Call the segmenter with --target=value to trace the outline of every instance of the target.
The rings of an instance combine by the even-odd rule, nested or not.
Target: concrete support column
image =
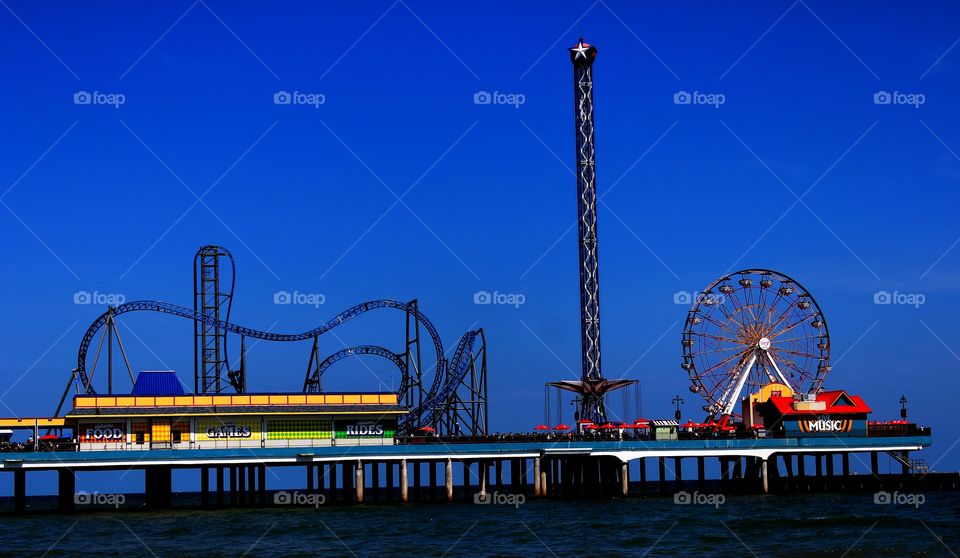
[[[421,495],[421,462],[415,461],[412,462],[413,474],[413,500],[419,500]]]
[[[444,468],[445,482],[445,489],[447,501],[453,501],[454,496],[453,485],[453,465],[452,460],[448,458],[446,461]]]
[[[241,465],[237,467],[238,491],[238,503],[241,505],[246,505],[247,502],[246,497],[246,467]]]
[[[623,496],[627,496],[629,492],[629,462],[622,462],[620,467],[621,493]]]
[[[527,493],[526,468],[526,458],[515,458],[511,460],[510,472],[511,470],[511,483],[512,491],[516,494],[523,494]]]
[[[469,500],[471,491],[471,462],[466,460],[461,462],[462,466],[463,486],[463,496],[465,500]]]
[[[697,456],[697,472],[698,490],[704,491],[705,487],[705,457],[701,456]]]
[[[216,498],[216,506],[224,506],[224,469],[221,465],[216,468],[216,489],[217,493]]]
[[[825,455],[827,472],[827,476],[832,477],[834,476],[834,460],[835,454],[831,453],[828,453]]]
[[[253,505],[257,503],[257,497],[258,493],[256,484],[257,478],[257,465],[247,465],[248,477],[247,485],[248,489],[248,504]]]
[[[172,502],[172,487],[171,468],[168,466],[150,466],[145,468],[145,490],[144,490],[147,507],[154,508],[167,508],[171,506]]]
[[[261,506],[267,505],[266,494],[266,465],[260,465],[258,468],[258,498]]]
[[[805,454],[799,453],[796,454],[797,460],[797,477],[806,477],[805,466]]]
[[[17,513],[22,513],[26,511],[26,471],[23,469],[15,469],[13,474],[14,476],[14,511]]]
[[[843,452],[841,455],[842,474],[845,478],[850,476],[849,452]]]
[[[871,471],[874,476],[877,477],[879,476],[878,452],[874,451],[870,453]]]
[[[329,497],[331,501],[335,501],[338,499],[337,472],[337,463],[332,461],[329,465],[330,487],[330,493]]]
[[[70,469],[58,469],[58,506],[60,511],[64,512],[73,511],[75,507],[76,477],[74,471]]]
[[[229,466],[228,470],[229,474],[229,501],[230,505],[237,505],[237,471],[235,466]]]
[[[364,496],[364,468],[365,466],[359,459],[356,464],[355,481],[355,495],[357,503],[362,503]]]
[[[393,497],[394,483],[394,462],[386,462],[386,486],[387,498],[391,501]]]
[[[487,492],[489,469],[489,463],[485,460],[480,460],[478,463],[479,468],[480,488],[480,497],[485,499]]]
[[[372,465],[372,483],[371,481],[372,496],[375,501],[380,501],[380,463],[375,461]]]
[[[347,502],[353,500],[354,482],[355,471],[353,471],[354,467],[353,463],[341,463],[341,470],[340,470],[342,481],[342,501]]]
[[[204,466],[200,468],[201,494],[201,507],[209,507],[209,467]]]
[[[400,485],[401,501],[405,503],[409,501],[408,494],[408,483],[407,460],[403,458],[400,463]]]
[[[541,458],[536,456],[533,460],[534,474],[534,496],[538,498],[543,495],[541,491],[542,484],[541,473]]]
[[[647,462],[646,458],[642,457],[636,461],[640,468],[640,494],[646,494],[647,490]]]
[[[428,499],[432,500],[436,498],[437,494],[437,468],[438,462],[434,461],[428,461],[430,489],[428,495]]]
[[[666,475],[665,466],[665,457],[658,457],[658,480],[659,482],[658,489],[660,493],[665,493],[666,480],[665,475]]]
[[[762,486],[764,494],[769,494],[768,468],[768,459],[763,459],[760,464],[760,470],[762,481]]]
[[[902,451],[901,454],[902,459],[901,468],[901,473],[906,476],[910,474],[910,468],[908,464],[909,462],[909,451]]]
[[[681,486],[683,480],[682,469],[682,457],[674,457],[674,469],[675,481],[678,491]]]

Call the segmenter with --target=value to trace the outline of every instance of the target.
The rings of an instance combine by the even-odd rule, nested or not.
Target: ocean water
[[[816,557],[956,556],[960,548],[960,492],[929,492],[908,503],[876,504],[872,493],[780,496],[729,496],[722,500],[700,497],[701,503],[678,505],[672,497],[639,497],[599,501],[533,501],[509,504],[439,503],[332,505],[315,508],[253,508],[209,511],[189,510],[157,512],[133,511],[72,513],[35,512],[24,516],[5,514],[0,519],[0,556],[198,556],[452,556],[655,556]]]

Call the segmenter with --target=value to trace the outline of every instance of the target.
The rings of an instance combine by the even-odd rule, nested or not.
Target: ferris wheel
[[[715,281],[693,298],[682,337],[683,355],[682,367],[688,374],[692,383],[690,390],[701,395],[706,403],[703,408],[712,417],[732,415],[742,392],[753,393],[768,383],[786,384],[796,393],[817,393],[829,371],[830,339],[825,319],[814,297],[794,280],[779,272],[761,269],[748,269],[729,274]]]

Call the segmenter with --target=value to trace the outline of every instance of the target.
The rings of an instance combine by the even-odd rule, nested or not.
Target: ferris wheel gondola
[[[729,274],[715,281],[695,297],[689,311],[682,337],[683,357],[682,367],[690,377],[692,392],[700,394],[705,400],[704,410],[712,417],[732,416],[742,393],[754,393],[765,384],[776,383],[786,385],[795,393],[816,393],[820,388],[829,369],[830,339],[825,319],[814,297],[792,278],[773,270],[749,269]]]

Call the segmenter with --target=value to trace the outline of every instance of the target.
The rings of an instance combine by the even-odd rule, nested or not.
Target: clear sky
[[[680,334],[687,307],[673,303],[676,292],[697,291],[728,271],[763,266],[794,276],[815,295],[831,327],[834,368],[825,385],[862,395],[880,419],[896,418],[901,394],[907,394],[911,418],[934,427],[935,445],[923,455],[941,471],[960,467],[956,413],[960,343],[958,316],[960,161],[958,10],[956,4],[875,2],[642,3],[613,1],[456,4],[445,2],[286,3],[270,7],[245,2],[48,4],[7,0],[0,9],[0,117],[0,249],[2,297],[0,415],[34,416],[51,413],[72,367],[82,333],[104,305],[74,303],[78,291],[191,305],[193,252],[204,243],[231,248],[238,266],[234,322],[285,333],[307,330],[361,300],[417,298],[451,350],[464,330],[482,325],[489,341],[492,427],[497,430],[527,430],[543,420],[543,382],[573,377],[580,365],[571,63],[565,50],[581,35],[599,47],[595,76],[603,364],[606,376],[641,379],[645,417],[669,416],[675,393],[686,398],[685,417],[702,414],[681,365]],[[192,328],[189,321],[154,315],[124,316],[121,334],[135,369],[173,368],[192,387]],[[265,391],[300,390],[310,345],[278,346],[263,342],[250,348],[250,388]],[[402,349],[403,316],[386,313],[358,321],[321,340],[325,354],[358,342]],[[365,391],[397,383],[389,363],[366,359],[333,367],[326,388]],[[323,295],[321,305],[274,305],[278,291]],[[479,291],[523,295],[519,306],[473,303]],[[923,304],[874,304],[878,291],[911,295]],[[274,103],[280,92],[294,93],[291,104]],[[696,94],[690,104],[674,103],[681,92]]]

